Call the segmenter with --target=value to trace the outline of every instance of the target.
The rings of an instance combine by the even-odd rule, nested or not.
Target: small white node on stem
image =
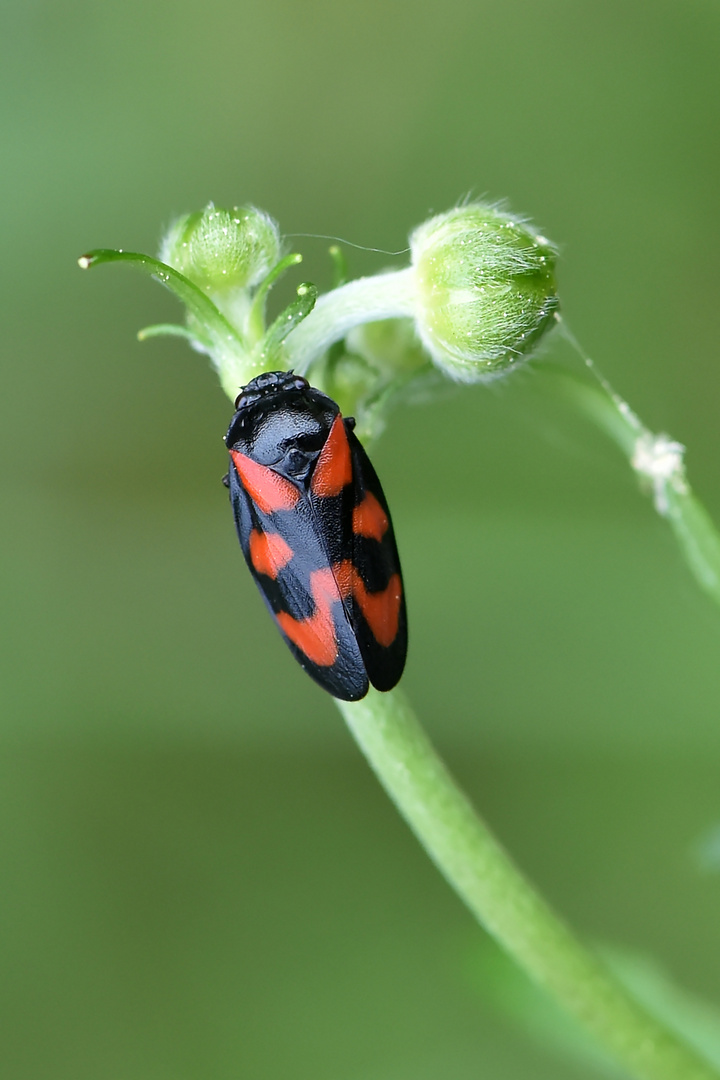
[[[665,434],[655,434],[651,432],[644,432],[636,441],[631,463],[632,467],[638,475],[649,481],[652,486],[654,504],[657,511],[661,516],[667,516],[669,511],[668,486],[672,487],[678,494],[685,494],[688,490],[685,476],[684,463],[685,447]]]

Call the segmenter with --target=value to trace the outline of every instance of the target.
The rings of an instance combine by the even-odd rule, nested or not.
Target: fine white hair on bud
[[[410,243],[416,290],[416,322],[420,339],[436,365],[457,381],[474,382],[497,376],[524,359],[553,322],[559,303],[555,283],[556,247],[544,237],[536,234],[526,222],[483,203],[463,205],[429,220],[412,232]]]
[[[161,245],[160,259],[187,277],[207,293],[220,294],[240,288],[244,289],[257,285],[278,261],[281,247],[278,227],[270,216],[251,206],[234,207],[230,210],[220,209],[210,203],[204,210],[180,217],[170,227]]]

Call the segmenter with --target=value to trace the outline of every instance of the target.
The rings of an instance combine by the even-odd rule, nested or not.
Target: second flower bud
[[[280,236],[275,222],[266,214],[251,206],[235,207],[231,210],[218,209],[211,203],[204,210],[183,216],[173,223],[162,244],[160,254],[161,260],[176,269],[204,291],[211,294],[222,294],[237,289],[251,288],[259,283],[280,258]]]

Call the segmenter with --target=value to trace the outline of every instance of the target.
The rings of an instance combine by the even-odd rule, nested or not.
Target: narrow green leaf
[[[298,299],[288,306],[272,324],[268,329],[264,338],[261,356],[269,360],[274,358],[279,352],[282,344],[286,338],[307,316],[314,308],[318,294],[317,288],[311,283],[302,283],[297,290]]]
[[[212,339],[213,346],[224,352],[230,347],[234,346],[244,350],[244,344],[238,332],[225,318],[209,298],[190,280],[166,264],[146,254],[110,249],[96,249],[80,257],[77,261],[83,270],[105,263],[124,262],[146,273],[174,293],[196,320],[208,330],[208,338]]]
[[[302,255],[298,253],[292,253],[280,260],[269,272],[257,288],[248,319],[249,332],[254,340],[259,340],[264,330],[264,320],[265,304],[268,292],[284,272],[292,266],[297,265],[302,261]]]
[[[339,245],[336,244],[331,246],[328,250],[333,263],[333,288],[337,288],[345,284],[348,279],[348,267],[345,255]]]
[[[153,337],[168,336],[174,336],[186,338],[192,342],[201,340],[200,335],[192,333],[188,328],[178,324],[155,324],[139,330],[137,335],[138,341],[143,341]]]

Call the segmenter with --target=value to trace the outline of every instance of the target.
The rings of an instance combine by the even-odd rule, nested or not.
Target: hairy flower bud
[[[458,381],[473,382],[499,374],[525,357],[550,324],[559,305],[555,282],[556,248],[545,238],[534,233],[526,223],[485,204],[469,204],[434,217],[416,229],[410,239],[417,300],[416,314],[418,334],[436,365]]]
[[[280,238],[276,224],[269,216],[251,206],[235,207],[231,210],[216,209],[211,202],[204,210],[181,217],[172,224],[162,244],[160,258],[208,293],[224,293],[234,289],[251,287],[259,283],[280,258]]]

